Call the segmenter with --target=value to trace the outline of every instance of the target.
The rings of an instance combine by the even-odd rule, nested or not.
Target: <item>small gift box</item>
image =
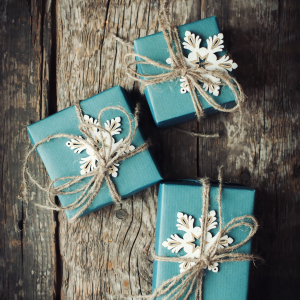
[[[223,35],[220,30],[216,17],[209,18],[183,25],[178,27],[179,37],[183,53],[187,66],[191,68],[203,68],[208,71],[215,70],[223,71],[230,74],[238,66],[227,56],[223,41]],[[195,107],[191,98],[189,87],[184,76],[175,79],[161,83],[154,84],[146,86],[145,90],[145,94],[153,116],[154,120],[158,127],[172,126],[181,123],[192,120],[196,118],[196,112]],[[161,64],[171,66],[172,62],[165,38],[162,32],[134,40],[134,50],[136,54],[146,57]],[[235,96],[231,89],[226,85],[222,85],[220,80],[215,76],[207,74],[203,77],[210,80],[211,84],[203,83],[199,82],[203,89],[216,103],[227,109],[233,108],[236,105]],[[146,64],[137,64],[137,70],[140,75],[156,75],[168,72],[169,71],[148,63]],[[197,90],[196,95],[205,114],[212,114],[216,111],[209,102],[204,99]],[[145,60],[137,56],[136,60],[142,61]]]
[[[29,126],[28,131],[31,140],[34,145],[47,137],[60,134],[66,134],[76,136],[72,138],[63,137],[52,139],[37,146],[37,151],[45,166],[51,180],[69,176],[68,180],[76,179],[78,175],[85,176],[94,171],[99,163],[97,156],[93,150],[87,143],[86,137],[82,137],[83,133],[79,128],[80,120],[76,107],[72,106]],[[98,115],[101,110],[106,108],[101,117],[101,125],[108,131],[101,131],[96,127],[87,127],[88,134],[99,147],[97,151],[101,149],[100,145],[104,145],[106,155],[110,146],[111,152],[118,147],[126,138],[130,129],[130,125],[136,123],[126,117],[126,112],[131,116],[131,111],[126,93],[119,85],[85,100],[80,102],[81,114],[83,118],[82,123],[87,125],[98,124]],[[148,149],[109,166],[108,174],[116,188],[116,192],[124,199],[158,182],[162,179]],[[92,202],[80,216],[87,214],[114,203],[105,177],[99,184],[101,185],[99,192]],[[126,154],[146,143],[138,127],[136,133],[127,149],[118,149]],[[59,199],[63,207],[72,204],[80,197],[81,192],[73,194],[59,194]],[[82,205],[76,209],[66,210],[66,215],[70,220],[79,210]],[[82,179],[81,183],[76,183],[68,189],[74,189],[81,188],[80,184],[89,182],[90,176]],[[64,180],[59,180],[52,185],[56,187],[65,182]],[[96,181],[90,184],[91,189],[96,185]]]
[[[157,220],[155,240],[155,250],[158,257],[180,257],[199,258],[201,237],[203,194],[203,186],[197,181],[181,181],[167,182],[160,184],[158,197]],[[229,261],[220,263],[212,263],[203,269],[202,286],[203,300],[247,300],[248,278],[250,265],[249,261]],[[221,193],[222,221],[222,228],[232,220],[245,215],[246,218],[240,219],[235,222],[243,222],[253,214],[255,191],[249,188],[238,186],[225,185]],[[185,272],[196,263],[184,262],[154,261],[152,289],[155,290],[168,280]],[[239,253],[249,254],[251,249],[251,240],[247,241],[249,232],[253,233],[256,229],[241,224],[220,237],[218,249],[227,249],[245,241],[247,242],[232,252],[234,257]],[[219,190],[218,185],[211,185],[209,194],[210,198],[208,210],[207,227],[203,230],[207,233],[205,252],[216,239],[219,233],[220,215],[218,202]],[[192,293],[189,299],[195,299],[195,293]],[[179,283],[171,287],[174,289]],[[183,296],[187,295],[185,290]],[[196,283],[201,279],[197,278]],[[163,297],[156,298],[161,300]]]

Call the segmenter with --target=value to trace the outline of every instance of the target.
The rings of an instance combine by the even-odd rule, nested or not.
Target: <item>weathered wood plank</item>
[[[60,247],[63,260],[63,277],[62,296],[68,299],[115,299],[122,293],[149,293],[151,289],[152,266],[149,255],[149,248],[155,228],[157,186],[136,195],[122,205],[127,215],[122,219],[116,218],[116,208],[112,206],[83,218],[75,224],[68,224],[64,215],[60,215]],[[109,33],[114,33],[129,41],[155,32],[158,28],[157,16],[159,9],[158,1],[98,1],[89,4],[84,2],[61,0],[58,4],[58,89],[59,109],[69,106],[75,99],[88,97],[118,84],[127,88],[134,101],[145,100],[137,88],[133,89],[133,82],[124,75],[123,56],[129,51],[111,39]],[[196,140],[171,131],[158,131],[153,124],[148,106],[144,104],[141,125],[145,132],[151,133],[154,143],[154,149],[160,161],[165,177],[173,178],[197,176],[197,161]],[[184,23],[196,19],[195,8],[191,6],[192,0],[183,3],[177,2],[173,9],[175,16],[180,16],[179,22]],[[185,128],[195,127],[195,123],[185,124]],[[174,143],[180,150],[174,152]]]
[[[240,138],[229,143],[227,134],[231,135],[236,128],[237,115],[218,114],[205,119],[203,126],[208,131],[223,130],[225,134],[220,140],[196,140],[168,130],[158,131],[153,124],[146,104],[141,127],[153,136],[155,150],[165,178],[193,178],[197,175],[216,177],[216,167],[222,163],[225,167],[227,181],[244,183],[258,189],[257,204],[257,214],[262,225],[254,247],[266,257],[268,265],[258,270],[252,270],[250,285],[250,299],[272,299],[295,294],[295,287],[290,279],[295,275],[294,260],[291,252],[282,260],[285,251],[299,250],[299,244],[295,243],[298,223],[296,214],[299,210],[297,199],[299,188],[298,165],[299,161],[298,142],[293,138],[299,131],[297,109],[299,105],[297,98],[297,66],[295,62],[298,51],[296,21],[299,12],[295,1],[284,2],[270,1],[264,2],[250,1],[224,1],[212,4],[206,1],[197,2],[189,1],[173,1],[171,8],[175,22],[181,24],[213,15],[218,16],[230,52],[240,66],[236,73],[245,88],[248,97],[243,120],[250,125],[244,127]],[[109,297],[109,294],[150,292],[151,264],[147,253],[155,225],[155,187],[133,197],[134,202],[122,204],[129,215],[122,220],[115,219],[115,208],[110,207],[83,219],[75,225],[68,225],[61,215],[61,251],[64,258],[63,271],[63,294],[69,299]],[[128,50],[112,41],[108,34],[112,32],[129,41],[154,32],[158,30],[157,17],[160,1],[133,1],[129,2],[101,1],[88,5],[61,0],[59,4],[58,17],[61,28],[58,34],[60,66],[57,72],[61,78],[58,83],[59,108],[64,108],[77,98],[85,98],[117,84],[125,85],[135,102],[144,98],[132,82],[123,75],[122,58]],[[186,128],[196,127],[192,121]],[[103,36],[106,41],[102,47]],[[147,229],[143,228],[145,222]]]
[[[297,20],[300,14],[299,1],[255,1],[234,1],[230,0],[212,3],[208,1],[202,1],[201,17],[218,15],[231,55],[240,66],[235,73],[242,84],[248,97],[245,107],[244,120],[244,127],[239,139],[234,139],[233,143],[229,143],[226,135],[219,140],[201,140],[199,150],[199,174],[217,177],[216,165],[224,164],[226,181],[242,183],[257,189],[256,214],[261,225],[258,235],[254,240],[254,248],[266,258],[266,266],[257,269],[252,267],[250,282],[250,299],[291,299],[297,294],[297,284],[295,278],[299,278],[300,272],[296,267],[297,261],[295,254],[300,251],[299,232],[300,221],[298,215],[300,210],[299,197],[300,186],[299,175],[294,174],[299,166],[299,118],[300,106],[298,82],[299,78],[299,41],[300,33]],[[237,114],[233,115],[219,114],[205,120],[206,128],[221,127],[230,135],[236,128]]]
[[[46,66],[49,62],[47,55],[48,51],[48,44],[43,44],[42,36],[48,39],[51,34],[51,28],[43,27],[44,18],[43,11],[43,1],[2,1],[0,7],[1,23],[0,27],[1,43],[1,69],[0,73],[1,91],[1,120],[0,133],[1,179],[0,242],[0,299],[52,299],[54,292],[54,281],[55,251],[50,250],[54,243],[53,238],[55,223],[53,219],[53,213],[46,213],[38,211],[33,203],[24,203],[18,199],[18,195],[21,182],[21,169],[27,148],[30,144],[26,130],[26,126],[31,122],[35,122],[44,117],[47,112],[48,100],[47,94],[49,87],[46,83],[49,72]],[[43,182],[45,178],[45,173],[40,162],[33,162],[32,167],[36,176]],[[32,188],[32,193],[36,202],[43,203],[41,193]]]
[[[235,130],[237,115],[216,114],[205,119],[203,126],[208,131],[223,130],[225,134],[220,140],[197,140],[169,130],[156,130],[144,97],[134,83],[125,77],[121,59],[128,49],[116,44],[108,35],[112,32],[128,41],[158,31],[157,17],[161,1],[100,1],[58,0],[57,5],[57,105],[59,110],[71,105],[75,99],[83,99],[118,84],[127,88],[134,102],[143,101],[142,128],[152,138],[155,152],[165,178],[192,178],[206,175],[216,178],[216,165],[224,164],[226,181],[243,183],[258,189],[256,213],[262,225],[253,247],[267,259],[267,266],[251,270],[250,299],[285,299],[297,296],[296,279],[300,277],[295,253],[300,251],[297,229],[299,225],[299,141],[299,90],[298,77],[299,31],[297,22],[300,12],[296,1],[223,0],[212,4],[208,1],[172,1],[171,8],[173,19],[178,25],[216,14],[219,19],[230,53],[240,66],[236,73],[248,96],[244,118],[246,124],[240,138],[229,143],[227,136]],[[2,172],[1,176],[0,245],[0,299],[51,299],[56,293],[54,283],[62,276],[62,299],[116,299],[120,293],[148,293],[151,289],[152,266],[149,248],[155,229],[157,187],[150,188],[124,203],[122,213],[119,208],[109,207],[84,218],[73,225],[68,224],[63,213],[59,218],[60,239],[56,241],[62,258],[62,270],[55,271],[55,246],[54,241],[55,223],[52,213],[38,211],[32,203],[23,204],[17,199],[21,175],[19,171],[28,145],[26,125],[47,116],[49,97],[52,109],[56,106],[54,82],[49,82],[51,75],[51,22],[50,15],[45,15],[42,1],[5,1],[0,4],[1,26],[1,65],[0,78],[2,87],[0,136]],[[40,163],[33,164],[37,176],[44,182],[44,171]],[[32,189],[35,200],[43,203],[42,194]],[[186,128],[197,127],[195,121],[182,126]]]

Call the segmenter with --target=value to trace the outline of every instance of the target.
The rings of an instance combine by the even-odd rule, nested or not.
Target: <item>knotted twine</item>
[[[187,65],[183,54],[177,26],[172,26],[168,17],[168,1],[165,1],[163,8],[163,16],[159,15],[158,18],[173,64],[170,66],[157,62],[145,56],[134,53],[129,53],[125,55],[124,60],[127,75],[134,80],[138,81],[145,86],[154,85],[171,81],[180,77],[184,77],[186,81],[195,110],[198,121],[206,115],[197,96],[196,92],[197,90],[200,94],[215,110],[223,112],[232,112],[239,110],[240,115],[238,125],[238,129],[231,138],[232,138],[240,131],[242,119],[242,113],[241,104],[246,99],[241,86],[234,77],[230,76],[225,70],[208,70],[203,67],[193,68]],[[233,108],[226,108],[217,103],[211,96],[206,93],[200,83],[205,83],[209,86],[216,84],[204,76],[207,75],[211,75],[219,79],[221,81],[216,85],[221,85],[228,86],[233,93],[235,98],[236,104]],[[141,64],[154,66],[163,70],[162,74],[154,75],[141,74],[131,68],[131,66],[138,66],[136,65]],[[132,57],[142,59],[142,61],[129,62],[128,59]],[[218,134],[210,135],[201,134],[200,137],[218,137]],[[124,42],[119,38],[115,39],[125,45],[129,44]],[[198,136],[197,134],[184,131],[194,136]]]
[[[197,263],[184,272],[165,281],[149,295],[143,296],[134,296],[135,298],[144,299],[154,299],[160,296],[166,296],[162,299],[170,299],[177,300],[184,296],[183,300],[187,300],[192,293],[195,292],[195,300],[202,300],[203,296],[203,283],[204,269],[216,263],[250,261],[263,260],[259,255],[233,252],[248,242],[254,235],[258,228],[258,222],[253,216],[249,215],[233,218],[227,225],[223,227],[222,212],[221,202],[223,181],[222,174],[222,167],[220,167],[218,172],[219,188],[217,199],[219,212],[219,229],[215,240],[209,249],[205,250],[207,234],[205,234],[208,223],[210,192],[210,182],[208,178],[200,179],[202,186],[202,213],[200,253],[199,258],[169,257],[158,256],[153,248],[152,251],[153,258],[158,261],[180,263],[184,262],[189,263]],[[236,245],[220,249],[219,246],[221,238],[235,228],[243,227],[242,226],[248,227],[250,230],[245,239]]]
[[[92,124],[84,121],[83,114],[80,105],[80,101],[76,101],[74,105],[76,110],[77,116],[80,121],[78,128],[86,138],[69,134],[60,133],[54,135],[50,135],[37,143],[31,149],[26,156],[23,168],[23,180],[21,188],[21,198],[28,201],[29,185],[28,179],[41,190],[47,193],[47,200],[50,206],[36,205],[48,210],[65,211],[71,210],[79,208],[75,215],[68,220],[71,222],[75,221],[91,204],[98,193],[105,179],[114,203],[121,203],[121,197],[109,175],[109,170],[114,164],[129,158],[147,149],[149,145],[147,142],[127,153],[127,151],[136,133],[138,126],[138,117],[140,109],[138,104],[136,108],[133,120],[127,112],[122,107],[107,107],[101,110],[98,116],[98,124]],[[28,162],[31,155],[38,146],[50,141],[51,140],[61,138],[75,139],[86,144],[92,148],[98,161],[96,168],[90,172],[82,175],[69,176],[58,178],[50,182],[49,186],[43,187],[39,183],[30,173],[28,167]],[[108,110],[118,110],[122,112],[128,120],[129,126],[129,131],[127,136],[112,152],[112,137],[111,132],[101,125],[101,115]],[[63,207],[58,206],[55,202],[55,196],[76,194],[81,193],[79,197],[73,203]],[[100,134],[101,145],[93,139],[91,131],[96,128]],[[108,147],[105,149],[103,131],[110,135]],[[72,190],[69,189],[83,182],[86,178],[90,178],[88,182],[80,187]],[[59,181],[68,181],[55,187],[54,184]]]

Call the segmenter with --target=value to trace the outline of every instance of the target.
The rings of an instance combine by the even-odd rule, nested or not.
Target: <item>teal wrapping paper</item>
[[[167,182],[160,184],[158,197],[157,218],[155,241],[155,250],[158,255],[172,257],[185,255],[187,253],[182,249],[177,253],[173,253],[163,246],[163,242],[167,240],[171,235],[178,234],[181,238],[185,232],[179,230],[176,226],[178,217],[177,216],[178,212],[189,215],[195,218],[194,226],[200,226],[199,218],[202,216],[202,186],[198,181],[186,180]],[[243,262],[229,262],[219,264],[219,271],[215,273],[206,269],[203,279],[203,300],[246,300],[248,291],[248,278],[250,266],[250,261]],[[224,185],[222,195],[223,227],[233,218],[245,215],[253,215],[255,192],[254,190],[241,186]],[[158,288],[164,281],[180,273],[179,263],[154,261],[152,289]],[[211,185],[209,211],[215,210],[218,224],[219,220],[217,197],[219,188],[218,185]],[[248,230],[244,227],[240,229],[236,228],[229,232],[229,236],[234,240],[230,247],[240,242],[247,236]],[[250,253],[251,249],[251,240],[235,251],[242,253]],[[218,231],[218,228],[210,230],[214,237]],[[193,294],[189,299],[195,299]],[[195,244],[199,245],[198,240]],[[160,297],[156,299],[161,299],[164,297]]]
[[[180,91],[180,78],[171,81],[154,85],[146,86],[145,93],[151,112],[155,122],[158,127],[165,127],[174,125],[192,120],[196,118],[195,109],[189,92],[182,94]],[[145,56],[160,63],[167,65],[166,60],[170,56],[162,31],[158,33],[134,40],[134,49],[135,53]],[[184,42],[185,31],[189,31],[201,37],[201,47],[207,47],[206,39],[220,33],[220,29],[216,17],[214,16],[209,18],[180,26],[178,28],[180,40]],[[233,93],[228,86],[221,86],[219,97],[208,94],[218,103],[227,108],[231,108],[236,105]],[[141,74],[157,75],[166,72],[157,67],[145,64],[137,64],[137,71]],[[197,91],[198,98],[206,114],[211,114],[217,111],[202,98]],[[226,50],[224,50],[216,55],[220,57],[226,54]],[[187,49],[182,49],[185,56],[189,53]],[[231,71],[229,75],[233,75]],[[141,60],[139,57],[137,60]]]
[[[119,193],[123,199],[128,197],[158,182],[162,179],[155,163],[148,149],[133,156],[121,162],[119,167],[118,176],[112,179]],[[66,145],[68,138],[50,139],[50,141],[38,146],[37,151],[45,166],[51,180],[67,176],[75,176],[80,175],[80,159],[88,156],[85,150],[81,153],[76,153]],[[79,122],[74,105],[72,106],[27,127],[27,129],[33,145],[48,136],[63,133],[77,135],[83,135],[78,128]],[[132,113],[126,93],[119,85],[90,98],[80,102],[83,113],[97,120],[99,112],[104,108],[111,106],[120,106],[128,112]],[[114,203],[110,195],[109,189],[104,181],[100,191],[90,206],[81,216],[85,215],[92,212]],[[128,121],[123,113],[118,110],[108,110],[103,113],[102,124],[109,120],[117,117],[121,117],[121,126],[122,130],[120,134],[113,136],[117,141],[127,136],[129,127]],[[71,195],[59,195],[59,200],[63,206],[73,203],[79,194]],[[136,148],[144,143],[145,141],[139,129],[138,129],[132,143]],[[66,211],[67,218],[71,219],[80,208]],[[82,183],[86,183],[90,178],[86,178]],[[62,183],[58,181],[55,187]]]

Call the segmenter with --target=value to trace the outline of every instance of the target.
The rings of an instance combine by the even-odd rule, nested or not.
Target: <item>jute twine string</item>
[[[187,134],[193,137],[197,137],[212,138],[216,138],[220,137],[219,133],[210,134],[202,133],[198,133],[190,130],[186,130],[182,128],[173,126],[171,129]],[[128,47],[132,49],[133,51],[134,47],[133,44],[131,42],[127,42],[120,38],[115,35],[115,34],[112,33],[109,35],[119,43],[126,47]]]
[[[187,134],[193,137],[197,137],[210,138],[218,138],[220,136],[219,133],[209,134],[204,133],[206,132],[202,133],[198,133],[190,130],[186,130],[182,128],[173,126],[172,129],[177,131],[180,132]]]
[[[76,101],[75,106],[77,115],[80,121],[78,128],[86,138],[69,134],[60,133],[46,137],[32,147],[26,156],[23,168],[23,180],[21,188],[20,197],[25,200],[28,200],[29,188],[29,184],[28,179],[41,190],[47,193],[48,206],[36,204],[38,206],[48,210],[65,211],[80,208],[73,217],[68,220],[71,222],[75,221],[91,204],[94,199],[97,195],[105,179],[113,200],[117,204],[121,203],[121,198],[109,174],[109,169],[114,164],[129,158],[147,149],[149,145],[148,141],[132,151],[128,152],[123,152],[128,149],[136,133],[138,126],[138,117],[140,110],[139,104],[137,105],[133,119],[130,116],[122,107],[107,107],[101,110],[98,116],[98,125],[84,122],[83,114],[80,105],[80,101]],[[31,174],[28,167],[28,162],[32,154],[38,146],[58,138],[76,139],[86,144],[93,149],[98,161],[96,168],[90,172],[83,175],[61,177],[52,181],[49,186],[43,187]],[[105,127],[101,125],[101,115],[108,110],[118,110],[122,112],[128,120],[129,126],[129,131],[127,136],[112,152],[112,135]],[[55,202],[55,196],[76,194],[81,193],[75,202],[64,207],[58,206]],[[103,132],[106,132],[110,137],[108,147],[104,148],[104,142],[101,145],[94,140],[91,131],[95,128],[100,132],[100,140],[104,141]],[[55,187],[54,184],[60,181],[64,181],[61,185]],[[86,178],[91,178],[88,182],[80,185]],[[79,183],[80,187],[76,187]]]
[[[228,224],[223,227],[222,212],[221,202],[223,181],[222,176],[222,167],[220,167],[218,172],[219,186],[219,190],[217,198],[219,213],[219,228],[216,239],[209,249],[205,251],[206,240],[206,236],[205,232],[208,222],[210,194],[210,183],[208,178],[200,179],[202,186],[202,216],[201,233],[200,254],[200,258],[168,257],[158,256],[153,247],[152,251],[153,259],[159,261],[179,263],[186,262],[193,263],[197,263],[184,272],[169,279],[162,283],[151,295],[141,296],[134,296],[134,298],[141,299],[154,299],[160,296],[165,296],[161,299],[170,299],[177,300],[184,296],[183,300],[187,300],[192,293],[195,292],[195,300],[202,300],[203,296],[203,283],[204,269],[210,266],[214,263],[235,262],[263,260],[260,256],[253,254],[246,254],[233,252],[248,242],[254,235],[258,228],[258,222],[253,216],[249,215],[233,218]],[[236,245],[223,248],[219,248],[220,239],[234,228],[239,228],[244,226],[250,229],[246,238]],[[127,297],[133,297],[132,295]]]
[[[165,0],[162,13],[163,14],[158,16],[159,23],[161,27],[173,64],[170,66],[157,62],[145,56],[134,53],[125,54],[124,61],[126,68],[126,74],[131,78],[142,83],[145,86],[154,85],[174,80],[180,77],[184,77],[186,80],[190,94],[196,113],[198,121],[205,115],[204,111],[197,96],[196,91],[216,110],[223,112],[232,112],[239,110],[240,115],[238,123],[238,129],[231,138],[231,139],[240,131],[242,119],[242,112],[241,105],[245,98],[242,88],[235,78],[229,75],[226,71],[218,70],[208,70],[202,67],[196,68],[191,68],[186,62],[183,53],[177,27],[172,25],[168,17],[168,1]],[[226,108],[217,103],[210,95],[206,93],[200,83],[206,83],[208,86],[215,85],[210,79],[205,77],[205,75],[211,75],[219,79],[220,81],[219,85],[228,86],[234,95],[236,104],[233,108]],[[132,68],[133,65],[136,68],[137,64],[144,65],[150,65],[162,69],[162,74],[154,75],[141,74]],[[217,137],[220,135],[216,134],[210,135],[193,133],[192,136],[211,137]],[[116,40],[125,46],[132,47],[131,43],[125,43],[122,39],[115,37]],[[131,57],[142,59],[141,61],[137,61],[129,62],[129,58],[133,58]],[[187,131],[183,130],[182,131],[187,133]]]

